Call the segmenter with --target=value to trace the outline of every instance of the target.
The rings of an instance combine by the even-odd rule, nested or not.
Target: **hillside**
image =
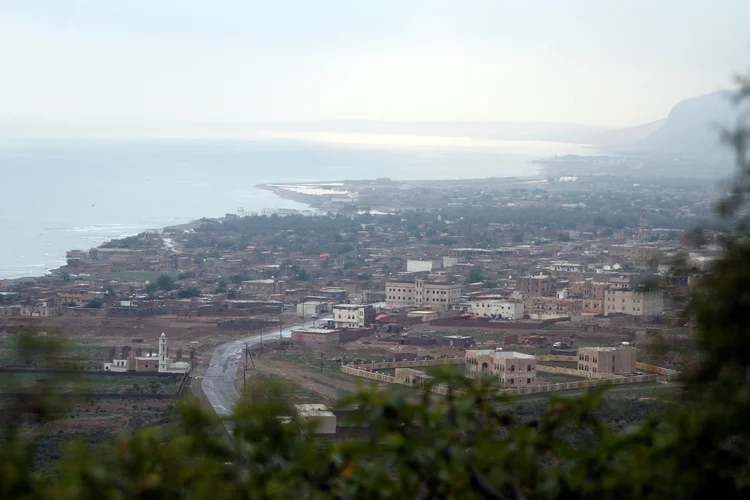
[[[688,156],[714,156],[725,152],[726,148],[719,139],[719,127],[731,127],[737,119],[741,110],[732,104],[730,92],[722,91],[680,101],[672,110],[665,120],[629,129],[617,131],[614,136],[602,138],[601,144],[604,148],[627,153],[643,153]],[[637,132],[657,126],[643,137],[637,138]],[[617,141],[618,138],[627,137],[627,130],[632,132],[634,140]]]

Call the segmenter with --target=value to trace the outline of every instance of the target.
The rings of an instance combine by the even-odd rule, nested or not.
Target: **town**
[[[133,376],[171,377],[180,391],[189,390],[219,415],[230,412],[237,390],[262,379],[279,378],[292,386],[300,411],[334,419],[325,432],[336,434],[335,415],[325,408],[365,380],[423,388],[438,369],[456,370],[470,377],[491,377],[506,393],[519,395],[571,391],[605,384],[621,386],[624,394],[676,389],[672,377],[693,360],[689,323],[682,314],[693,279],[710,271],[713,259],[720,253],[721,228],[694,230],[709,223],[715,189],[701,180],[657,179],[641,184],[620,178],[583,176],[538,182],[492,180],[398,183],[385,179],[355,184],[367,187],[366,206],[352,197],[337,206],[336,211],[239,213],[156,230],[67,253],[67,264],[46,277],[0,281],[0,326],[5,367],[18,366],[9,349],[9,337],[25,328],[59,332],[74,341],[71,361],[92,376],[129,377],[121,393],[132,392]]]

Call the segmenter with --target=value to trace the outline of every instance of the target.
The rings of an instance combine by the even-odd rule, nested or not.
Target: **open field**
[[[154,399],[140,399],[136,400],[100,400],[75,402],[66,414],[61,415],[59,419],[34,430],[33,439],[38,451],[37,467],[42,468],[61,458],[65,443],[78,438],[92,444],[111,442],[117,435],[137,431],[149,426],[162,427],[176,425],[177,417],[173,401]]]
[[[82,372],[70,372],[74,376],[73,383],[66,386],[67,392],[74,392],[92,394],[102,393],[113,394],[137,394],[176,395],[181,378],[180,376],[158,376],[118,374],[101,374]],[[38,372],[30,373],[14,373],[0,372],[0,394],[11,392],[22,392],[25,387],[38,382],[44,383],[52,380],[59,374]]]
[[[262,373],[254,372],[248,379],[244,391],[245,397],[252,399],[258,396],[257,391],[261,391],[264,383],[273,383],[281,385],[284,390],[284,394],[290,404],[331,403],[326,397],[315,391],[301,384],[291,382],[283,377],[275,374],[260,372]]]

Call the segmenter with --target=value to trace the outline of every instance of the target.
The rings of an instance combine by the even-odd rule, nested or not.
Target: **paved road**
[[[231,414],[235,402],[239,395],[235,388],[235,378],[242,359],[243,353],[246,345],[253,347],[259,345],[261,341],[274,341],[279,339],[279,332],[271,332],[227,343],[220,346],[213,352],[209,365],[205,373],[201,387],[208,400],[218,415],[222,416]],[[292,326],[282,330],[281,337],[286,338],[291,337],[291,330],[303,327],[312,327],[314,322],[310,321]],[[322,318],[315,321],[321,324]]]

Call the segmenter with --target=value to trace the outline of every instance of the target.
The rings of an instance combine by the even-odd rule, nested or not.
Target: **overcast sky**
[[[729,87],[731,74],[750,68],[750,1],[744,0],[279,0],[0,0],[0,121],[177,121],[190,122],[282,120],[512,120],[564,122],[616,126],[633,125],[661,118],[681,99]]]

